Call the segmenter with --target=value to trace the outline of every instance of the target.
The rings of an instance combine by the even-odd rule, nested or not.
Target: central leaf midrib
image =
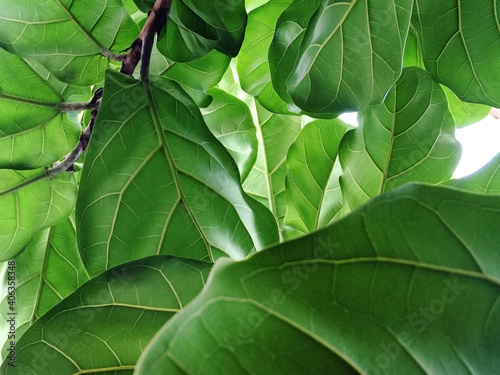
[[[67,13],[70,18],[70,19],[77,27],[79,29],[90,39],[99,50],[102,54],[103,51],[107,51],[111,52],[108,48],[104,46],[89,32],[84,28],[82,24],[78,21],[67,7],[62,4],[60,0],[56,0],[57,2],[61,7]],[[97,21],[96,19],[96,24],[100,19],[100,17]]]
[[[178,171],[173,157],[170,151],[168,143],[165,137],[163,128],[160,121],[152,94],[151,89],[151,85],[149,81],[143,82],[142,85],[145,92],[148,105],[155,129],[161,146],[165,154],[170,167],[176,188],[180,198],[185,204],[186,209],[202,239],[204,243],[211,262],[214,262],[214,259],[209,242],[193,214],[183,192],[180,182]]]
[[[57,107],[62,103],[58,102],[52,102],[40,101],[38,100],[25,98],[7,94],[3,92],[0,92],[0,99],[1,99],[18,103],[24,103],[37,106],[44,107],[45,107],[58,110],[58,108]]]

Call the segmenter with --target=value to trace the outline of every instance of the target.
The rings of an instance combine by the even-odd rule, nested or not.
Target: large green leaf
[[[500,20],[498,12],[498,0],[480,0],[476,1],[444,0],[437,2],[430,0],[416,0],[413,21],[418,32],[426,68],[435,74],[439,81],[450,88],[461,99],[468,102],[480,103],[492,106],[500,106],[500,33],[499,28]]]
[[[74,208],[76,197],[76,183],[73,175],[69,173],[62,174],[52,178],[43,178],[26,186],[22,186],[31,180],[45,176],[45,169],[26,171],[19,171],[0,169],[0,261],[6,261],[13,258],[19,253],[30,243],[40,230],[53,226],[70,215]]]
[[[0,58],[2,62],[0,73],[0,168],[21,169],[33,169],[52,164],[71,151],[78,141],[81,133],[81,127],[77,117],[69,113],[63,113],[62,103],[73,95],[82,98],[83,91],[75,90],[47,75],[40,66],[32,66],[21,58],[0,49]]]
[[[16,342],[21,336],[30,325],[54,306],[74,291],[89,278],[81,260],[76,244],[75,227],[72,219],[69,218],[54,226],[43,230],[37,233],[24,251],[15,258],[16,292],[15,306],[16,318]],[[10,312],[8,294],[6,289],[0,304],[0,312],[4,318],[0,325],[0,337],[5,340],[8,348],[9,342],[7,334],[10,328],[8,311]],[[6,285],[8,278],[8,263],[4,263],[2,271],[3,275],[2,279]],[[1,353],[4,358],[7,351],[5,345]]]
[[[86,157],[80,187],[77,208],[77,236],[86,266],[93,272],[99,272],[131,260],[162,253],[212,261],[225,255],[240,259],[256,249],[260,249],[277,241],[276,223],[268,210],[243,192],[237,167],[230,155],[209,131],[198,109],[188,96],[175,82],[156,77],[149,86],[117,72],[109,71],[106,78],[104,94],[98,118]]]
[[[453,187],[457,189],[460,189],[483,194],[489,194],[500,195],[500,152],[491,161],[478,171],[468,176],[458,179],[450,180],[444,183],[444,185]]]
[[[251,12],[248,17],[248,21],[245,38],[239,55],[237,61],[237,68],[240,82],[243,89],[249,94],[255,97],[263,107],[272,112],[289,114],[286,103],[281,99],[272,86],[270,70],[268,59],[268,51],[274,34],[275,26],[279,16],[292,2],[292,0],[272,0]]]
[[[168,58],[173,61],[182,62],[190,61],[201,57],[214,49],[233,57],[238,54],[244,37],[247,17],[244,0],[218,1],[179,0],[173,2],[167,25],[162,30],[158,42],[158,49]]]
[[[287,169],[286,160],[286,156],[289,148],[296,138],[301,128],[301,117],[274,114],[268,111],[256,102],[258,122],[257,127],[258,152],[256,162],[247,178],[244,182],[244,189],[252,196],[267,206],[272,212],[279,224],[281,231],[286,210],[285,178]]]
[[[259,253],[242,262],[222,260],[215,265],[207,288],[184,310],[170,321],[150,343],[138,365],[137,374],[328,374],[494,374],[500,366],[500,303],[500,258],[498,254],[500,211],[500,198],[456,191],[451,189],[412,184],[377,198],[349,216],[318,232]]]
[[[450,89],[445,86],[442,86],[448,100],[448,106],[453,117],[455,121],[456,127],[462,127],[470,125],[478,122],[483,119],[488,115],[491,110],[490,106],[472,103],[468,103],[461,100]]]
[[[94,0],[90,2],[83,0],[47,0],[42,2],[37,0],[3,0],[0,9],[0,46],[22,57],[32,57],[38,60],[59,79],[65,82],[83,85],[89,85],[102,81],[105,69],[109,66],[108,58],[130,46],[139,33],[138,28],[123,7],[121,0]]]
[[[416,181],[431,183],[438,183],[449,179],[460,159],[461,148],[454,136],[455,123],[448,109],[446,96],[440,86],[429,73],[418,68],[405,68],[402,76],[388,94],[383,104],[369,107],[359,114],[360,125],[358,129],[348,132],[340,145],[339,156],[344,173],[340,180],[345,205],[353,209],[382,192],[391,190],[407,182]]]
[[[244,102],[222,90],[218,89],[212,89],[207,92],[213,98],[210,106],[201,111],[208,126],[211,131],[227,149],[237,164],[239,169],[242,181],[246,179],[256,160],[258,143],[256,133],[256,128],[253,122],[252,115],[249,108]]]
[[[131,374],[140,355],[148,342],[164,323],[187,304],[202,290],[212,265],[204,262],[174,258],[166,256],[156,256],[137,261],[112,269],[82,285],[79,289],[34,323],[16,343],[15,368],[7,365],[8,359],[2,365],[2,374],[69,374],[82,373]]]
[[[279,18],[274,39],[271,45],[269,58],[273,83],[284,100],[291,104],[290,100],[305,112],[319,116],[332,116],[347,110],[360,110],[371,104],[380,103],[401,73],[403,50],[409,27],[412,0],[383,0],[379,1],[355,0],[348,2],[341,2],[334,0],[296,0]]]
[[[448,107],[455,121],[455,125],[458,127],[466,126],[479,121],[488,115],[491,109],[491,107],[479,104],[464,102],[457,97],[455,93],[445,86],[441,85],[444,91],[448,100]],[[411,26],[406,43],[404,57],[404,67],[409,67],[414,66],[424,68],[424,64],[422,54],[422,49],[414,26]]]
[[[299,134],[297,138],[288,151],[287,162],[286,192],[287,208],[285,219],[285,238],[292,238],[309,233],[327,225],[341,214],[342,204],[342,195],[340,190],[339,179],[341,172],[340,164],[336,161],[338,148],[341,140],[349,126],[339,119],[333,120],[316,120],[306,125]]]

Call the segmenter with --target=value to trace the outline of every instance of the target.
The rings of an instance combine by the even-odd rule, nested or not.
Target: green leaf
[[[468,176],[459,179],[455,179],[447,181],[442,185],[453,187],[455,188],[482,194],[487,194],[500,195],[500,154],[497,154],[491,161],[478,171]]]
[[[18,374],[31,373],[39,375],[52,374],[56,371],[60,374],[89,373],[126,373],[133,370],[137,360],[147,343],[162,325],[189,302],[202,290],[212,265],[204,262],[161,256],[155,256],[112,269],[84,284],[74,293],[34,323],[16,343],[16,368],[10,367],[5,360],[1,368],[3,374]]]
[[[455,121],[456,127],[464,127],[472,124],[478,122],[483,119],[488,115],[492,107],[479,104],[469,103],[464,102],[459,99],[451,90],[444,86],[442,86],[448,100],[448,105],[451,113]]]
[[[332,0],[314,1],[296,0],[279,18],[274,39],[271,45],[269,58],[272,78],[277,91],[285,101],[291,104],[290,100],[305,112],[315,116],[330,117],[349,110],[360,110],[371,104],[381,103],[389,90],[401,73],[403,52],[409,26],[412,0],[384,0],[375,2],[366,0],[342,2]]]
[[[137,374],[301,374],[493,374],[499,369],[500,323],[500,258],[498,254],[500,211],[500,198],[466,193],[448,189],[413,184],[374,199],[361,209],[323,230],[259,253],[240,263],[225,259],[214,265],[208,286],[189,306],[168,323],[150,343],[138,364]]]
[[[450,89],[443,85],[442,86],[448,100],[448,107],[455,121],[456,127],[461,127],[469,125],[479,121],[488,115],[491,109],[491,107],[483,105],[463,102]],[[424,69],[424,64],[420,42],[417,36],[417,32],[412,25],[409,32],[405,48],[404,63],[404,67],[416,66]]]
[[[79,98],[85,98],[85,92],[64,84],[47,75],[47,71],[38,65],[33,66],[25,60],[0,49],[0,58],[2,62],[0,73],[0,168],[11,169],[34,169],[52,164],[71,151],[78,141],[81,134],[81,127],[74,113],[63,113],[62,103],[73,95],[77,94]],[[85,88],[87,97],[89,90]]]
[[[239,259],[256,250],[275,243],[278,235],[275,222],[268,210],[243,192],[237,167],[230,155],[209,131],[198,108],[175,82],[154,77],[150,87],[120,73],[109,71],[106,78],[104,94],[98,118],[86,157],[79,193],[76,216],[78,241],[87,267],[94,274],[128,261],[156,254],[168,254],[211,261],[226,255]]]
[[[287,208],[285,219],[285,238],[290,239],[316,230],[329,224],[341,214],[342,204],[342,196],[339,183],[339,177],[342,172],[339,164],[336,160],[338,147],[343,136],[350,127],[338,118],[334,120],[317,120],[307,124],[301,131],[297,138],[288,151],[287,160],[286,194]]]
[[[72,219],[68,218],[54,226],[45,229],[35,234],[33,238],[24,251],[15,258],[16,294],[15,304],[16,320],[16,339],[18,340],[30,325],[54,306],[74,291],[89,278],[81,260],[76,243],[75,227]],[[6,314],[10,312],[7,288],[0,302],[0,310],[3,318],[0,328],[0,337],[7,342],[1,352],[4,358],[10,341],[7,339],[10,326],[8,320],[10,316]],[[4,285],[8,283],[8,263],[4,263],[2,269]]]
[[[285,179],[287,169],[286,160],[286,156],[289,148],[296,138],[301,128],[301,118],[294,116],[288,116],[271,113],[261,106],[256,102],[258,119],[257,130],[258,150],[256,162],[243,185],[244,189],[253,197],[264,204],[270,209],[279,225],[280,229],[282,229],[286,208]]]
[[[252,11],[249,15],[245,38],[239,55],[237,61],[237,69],[241,85],[244,91],[256,98],[263,107],[272,112],[276,113],[291,114],[287,109],[286,103],[281,99],[272,86],[270,69],[268,59],[268,51],[274,34],[276,22],[281,14],[293,0],[273,0]]]
[[[213,99],[210,106],[202,110],[203,117],[210,130],[226,148],[236,162],[238,166],[242,182],[246,179],[256,160],[258,143],[256,133],[256,128],[253,122],[252,115],[249,108],[244,102],[222,90],[218,89],[212,89],[207,92]]]
[[[360,125],[358,129],[348,132],[340,145],[339,157],[344,173],[340,180],[345,205],[353,209],[375,196],[411,181],[438,183],[449,179],[459,161],[461,152],[460,144],[454,137],[454,121],[447,107],[447,99],[439,84],[432,78],[431,74],[418,68],[405,68],[401,77],[388,94],[383,104],[369,107],[359,115]]]
[[[216,1],[180,0],[173,2],[167,25],[162,29],[158,42],[158,48],[168,59],[178,62],[187,62],[201,57],[214,49],[234,58],[238,54],[244,37],[247,17],[244,0],[233,0],[226,2]]]
[[[104,71],[109,67],[108,58],[130,46],[138,35],[139,30],[124,8],[120,0],[95,0],[90,2],[82,0],[67,1],[49,0],[42,2],[35,0],[27,0],[20,2],[16,0],[3,0],[0,9],[0,46],[5,49],[22,57],[34,57],[61,81],[82,85],[90,85],[103,81]]]
[[[69,173],[62,174],[50,179],[45,177],[45,170],[18,171],[2,169],[0,173],[0,221],[0,261],[6,261],[13,258],[25,248],[39,231],[54,225],[61,221],[70,215],[74,208],[76,197],[76,183],[73,175]],[[25,185],[32,180],[36,181],[26,186]]]
[[[414,16],[412,20],[417,30],[421,44],[426,68],[436,76],[439,82],[447,86],[463,101],[484,104],[492,106],[500,106],[500,41],[499,34],[498,1],[482,0],[471,2],[455,0],[445,0],[437,2],[429,0],[416,0]]]

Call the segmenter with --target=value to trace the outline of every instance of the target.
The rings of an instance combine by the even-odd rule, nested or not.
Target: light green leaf
[[[258,143],[256,133],[256,128],[253,122],[252,115],[249,108],[244,102],[220,89],[212,89],[207,92],[213,98],[210,106],[202,110],[203,117],[210,130],[226,148],[236,162],[238,166],[242,182],[246,179],[256,160]]]
[[[339,157],[344,173],[341,178],[340,182],[344,198],[344,204],[353,209],[377,195],[411,181],[438,183],[449,179],[459,161],[461,152],[460,144],[454,137],[454,121],[448,109],[446,97],[439,84],[432,78],[431,74],[418,68],[405,68],[401,77],[388,94],[383,104],[369,107],[359,115],[360,125],[358,129],[348,132],[340,145]]]
[[[460,100],[450,89],[443,85],[441,86],[445,93],[448,100],[448,107],[455,121],[456,127],[461,127],[469,125],[479,121],[488,115],[491,109],[491,107],[479,104],[467,103]],[[407,67],[415,66],[424,69],[424,65],[421,46],[415,29],[412,25],[409,32],[405,48],[404,62],[404,66]]]
[[[387,92],[401,74],[403,52],[409,26],[412,4],[411,0],[397,0],[337,2],[333,0],[315,1],[296,0],[279,18],[274,39],[271,45],[269,58],[271,73],[276,90],[287,103],[294,104],[306,112],[315,116],[330,117],[349,110],[360,110],[371,104],[377,104],[382,102]]]
[[[79,289],[34,323],[16,343],[16,368],[10,367],[5,360],[1,368],[3,374],[32,374],[43,375],[48,374],[103,373],[131,373],[135,366],[137,360],[148,342],[161,326],[188,303],[202,290],[212,265],[208,263],[165,256],[157,256],[137,261],[112,269],[82,285]]]
[[[15,257],[30,243],[40,230],[53,226],[70,215],[74,208],[76,197],[76,184],[74,176],[70,173],[61,174],[53,178],[42,178],[46,175],[44,169],[25,171],[19,171],[0,169],[0,261],[6,261]],[[27,186],[22,186],[33,179],[40,179]]]
[[[0,49],[0,59],[2,63],[0,74],[0,168],[13,169],[34,169],[52,164],[70,152],[79,140],[81,133],[81,128],[78,118],[72,113],[63,113],[63,102],[76,94],[78,99],[84,99],[88,94],[88,88],[87,93],[64,84],[47,75],[47,71],[38,65],[33,66],[26,61],[12,54]]]
[[[30,325],[54,306],[74,291],[89,278],[81,260],[79,252],[76,244],[75,227],[72,219],[67,219],[49,228],[44,229],[36,234],[24,251],[15,258],[16,293],[14,310],[16,314],[16,342]],[[5,340],[7,346],[2,349],[2,355],[5,359],[9,340],[7,340],[10,327],[8,320],[10,311],[9,306],[8,292],[6,289],[0,304],[0,309],[3,319],[0,325],[0,337]],[[8,263],[4,263],[1,271],[3,275],[0,279],[7,285],[8,279]]]
[[[301,131],[289,150],[287,157],[286,197],[287,203],[287,209],[284,221],[285,227],[285,238],[290,239],[324,227],[340,216],[342,207],[342,196],[339,183],[339,177],[342,172],[340,165],[336,160],[338,147],[343,136],[350,127],[338,118],[334,120],[317,120],[307,124]]]
[[[241,86],[247,93],[255,97],[263,107],[272,112],[277,113],[289,114],[286,103],[281,99],[272,86],[270,69],[268,59],[268,51],[274,34],[275,26],[279,16],[292,2],[292,0],[273,0],[260,7],[252,11],[249,15],[245,38],[243,43],[242,48],[237,60],[237,69]]]
[[[497,154],[492,160],[478,171],[468,176],[458,179],[449,180],[442,185],[444,185],[481,194],[487,194],[500,195],[500,154]]]
[[[79,193],[76,219],[79,244],[86,265],[93,274],[129,261],[156,254],[166,253],[179,256],[212,261],[222,256],[230,256],[240,260],[249,253],[275,243],[278,235],[275,221],[268,210],[243,192],[236,164],[227,151],[209,131],[197,107],[175,82],[153,77],[154,82],[149,86],[117,72],[109,71],[106,78],[104,94],[98,118],[86,157]]]
[[[41,2],[37,0],[3,0],[0,9],[0,46],[5,49],[22,57],[33,57],[39,61],[61,81],[82,85],[92,85],[103,80],[105,70],[109,67],[108,58],[129,47],[138,36],[139,30],[124,8],[120,0],[94,0],[90,2],[82,0],[49,0]]]
[[[225,2],[216,1],[180,0],[172,2],[172,7],[166,27],[162,29],[158,42],[158,48],[168,59],[178,62],[187,62],[201,57],[214,49],[234,58],[238,54],[244,37],[247,17],[244,0],[233,0]]]
[[[417,30],[422,48],[425,67],[436,76],[439,82],[447,86],[463,101],[484,104],[491,106],[500,106],[500,43],[498,7],[498,1],[484,0],[473,1],[445,0],[437,2],[430,0],[416,0],[414,16],[412,20]]]
[[[498,254],[500,211],[500,197],[482,196],[449,189],[412,184],[377,198],[347,217],[320,231],[257,254],[240,263],[225,259],[216,263],[206,289],[184,310],[168,323],[150,343],[138,364],[137,375],[156,374],[315,374],[494,374],[500,366],[500,358],[497,354],[500,341],[500,260]]]
[[[467,103],[462,101],[449,89],[445,86],[442,86],[448,100],[448,105],[451,113],[455,121],[456,127],[464,127],[472,124],[478,122],[483,119],[488,115],[492,107],[484,105],[471,103]]]
[[[286,210],[285,178],[287,169],[286,156],[289,148],[296,138],[301,128],[301,117],[274,114],[268,111],[256,102],[258,119],[257,130],[258,150],[256,162],[249,175],[244,182],[243,187],[250,195],[264,204],[269,208],[275,217],[281,230]]]

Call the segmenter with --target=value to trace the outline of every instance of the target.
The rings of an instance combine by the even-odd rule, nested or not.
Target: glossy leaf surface
[[[138,375],[158,373],[179,374],[244,374],[253,373],[294,374],[401,374],[494,373],[500,364],[500,358],[496,355],[500,341],[500,281],[500,260],[497,249],[500,233],[496,225],[500,220],[500,197],[483,196],[447,189],[413,184],[376,198],[351,215],[320,231],[257,254],[240,263],[225,259],[216,264],[209,284],[196,300],[167,324],[152,341],[139,363]]]
[[[242,182],[247,177],[256,160],[257,154],[257,144],[256,128],[253,122],[252,115],[249,108],[244,102],[220,89],[212,89],[207,92],[213,98],[210,106],[202,110],[203,117],[210,130],[225,147],[234,159],[238,166]]]
[[[51,179],[42,179],[28,186],[19,187],[31,178],[36,178],[44,173],[44,169],[27,171],[4,170],[0,170],[0,261],[6,261],[18,255],[32,240],[40,230],[50,227],[68,217],[74,209],[76,198],[76,181],[72,174],[63,174]]]
[[[301,128],[301,118],[294,116],[288,116],[271,113],[257,103],[256,102],[258,120],[257,129],[258,149],[257,160],[248,177],[244,182],[244,189],[252,196],[267,206],[271,211],[282,229],[283,221],[286,211],[285,177],[287,168],[286,163],[286,156],[289,148],[296,138]]]
[[[274,33],[275,26],[279,16],[292,2],[292,0],[273,0],[252,11],[249,15],[245,38],[242,48],[237,60],[238,62],[237,66],[239,78],[242,88],[249,94],[255,97],[261,105],[271,112],[289,114],[286,104],[275,91],[271,82],[271,76],[268,58],[268,52]]]
[[[103,81],[105,69],[109,66],[107,57],[129,47],[138,35],[139,31],[137,26],[128,15],[120,0],[94,0],[90,2],[83,0],[50,0],[42,2],[35,0],[28,0],[21,2],[14,0],[4,0],[0,9],[0,46],[23,57],[34,57],[62,81],[82,85],[90,85]]]
[[[85,263],[91,272],[98,272],[129,261],[151,255],[166,253],[185,257],[212,261],[225,255],[240,259],[251,252],[277,242],[276,224],[268,210],[243,192],[237,167],[227,151],[209,131],[197,107],[175,82],[158,78],[149,86],[119,73],[109,71],[107,76],[106,87],[98,119],[86,157],[79,193],[77,209],[77,235]]]
[[[78,120],[74,114],[63,113],[61,107],[67,96],[71,96],[72,89],[62,83],[43,73],[44,69],[38,66],[33,67],[25,60],[0,49],[0,59],[2,63],[0,74],[0,168],[13,169],[34,169],[52,164],[71,151],[76,144],[81,134],[81,127]],[[72,91],[82,95],[82,91]]]
[[[74,220],[67,218],[62,222],[38,232],[23,252],[15,258],[16,294],[15,312],[16,310],[16,341],[20,338],[26,329],[40,317],[73,292],[82,284],[90,278],[81,260],[76,243]],[[0,309],[3,319],[0,328],[1,337],[5,339],[7,347],[10,340],[7,340],[10,325],[8,321],[10,317],[6,312],[11,312],[7,293],[1,298]],[[2,279],[6,284],[8,275],[8,263],[4,263],[2,271],[3,275]],[[5,346],[1,353],[3,358],[8,351]]]
[[[429,0],[416,0],[413,20],[421,43],[425,65],[428,70],[434,73],[439,81],[454,91],[460,99],[469,102],[480,103],[492,106],[500,106],[500,37],[498,7],[498,1],[483,0],[472,2],[456,0],[446,0],[437,2]]]
[[[342,195],[340,190],[339,179],[342,172],[337,159],[338,146],[349,126],[339,119],[333,120],[317,120],[307,124],[301,131],[297,138],[288,151],[286,163],[288,168],[286,180],[286,190],[287,210],[285,218],[285,238],[293,238],[310,232],[325,226],[341,214],[342,204]]]
[[[166,27],[162,29],[158,43],[158,49],[168,58],[173,61],[182,62],[190,61],[201,57],[215,49],[231,57],[238,55],[244,37],[247,17],[244,0],[216,1],[181,0],[172,2],[172,7]]]
[[[86,283],[31,326],[17,343],[16,350],[16,368],[11,367],[4,362],[1,369],[3,374],[15,374],[34,373],[38,375],[53,374],[56,369],[59,374],[87,373],[120,373],[133,370],[138,358],[151,338],[162,325],[196,296],[202,289],[212,265],[204,262],[174,258],[166,256],[158,256],[130,263],[110,270]]]
[[[391,190],[410,181],[437,183],[449,180],[460,158],[461,148],[454,136],[455,123],[447,106],[447,99],[440,86],[429,73],[417,68],[406,68],[398,81],[388,94],[383,104],[370,107],[360,113],[359,119],[360,125],[358,129],[348,132],[341,143],[339,156],[344,173],[340,180],[345,203],[352,210],[380,193]]]
[[[281,16],[276,27],[276,34],[271,46],[270,55],[271,70],[274,82],[278,92],[287,91],[282,96],[285,100],[289,99],[306,113],[322,117],[335,115],[348,110],[360,110],[371,104],[381,103],[387,92],[401,74],[404,45],[408,33],[412,0],[355,1],[341,2],[331,0],[317,1],[303,1],[297,0]]]

